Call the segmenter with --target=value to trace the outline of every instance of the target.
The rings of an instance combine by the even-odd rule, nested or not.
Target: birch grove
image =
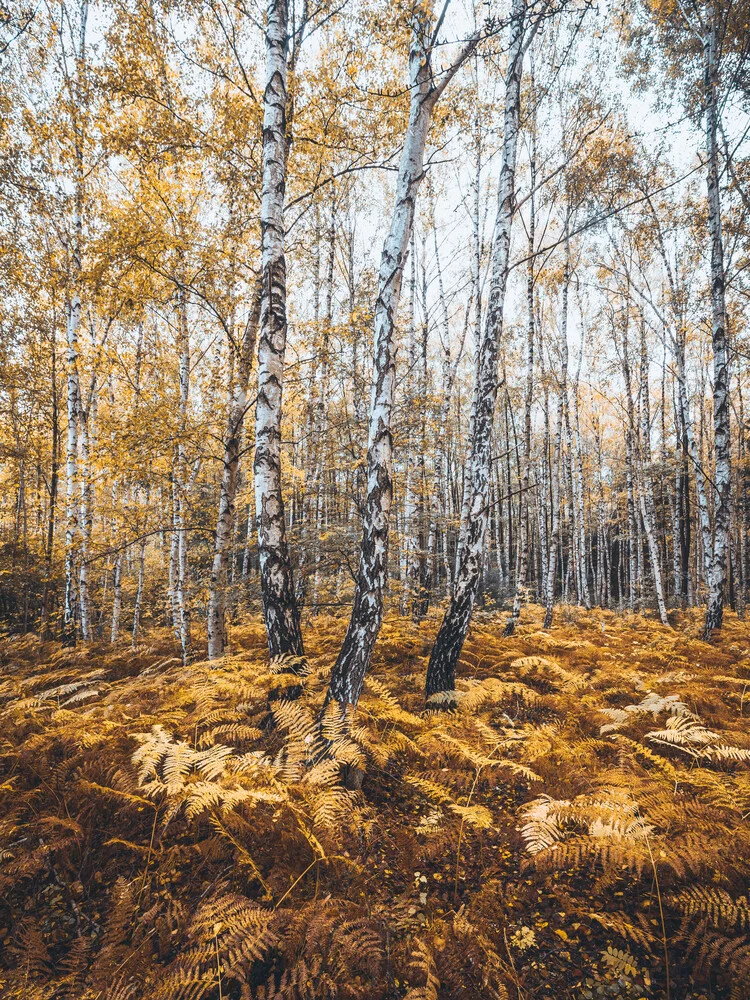
[[[705,641],[718,641],[726,616],[744,615],[748,597],[748,218],[750,195],[746,34],[741,9],[728,1],[596,13],[576,3],[394,4],[365,0],[309,7],[268,0],[259,16],[241,8],[64,0],[23,17],[2,45],[0,164],[2,305],[0,614],[7,629],[70,645],[144,648],[160,629],[180,662],[232,663],[235,629],[256,621],[275,671],[324,671],[320,698],[346,720],[388,651],[377,642],[384,619],[395,617],[414,638],[414,672],[430,706],[453,706],[471,655],[462,651],[478,615],[502,613],[506,639],[522,637],[531,612],[553,633],[572,607],[652,616],[671,629],[700,607]],[[305,637],[335,621],[341,646],[328,665],[304,661]],[[292,695],[300,677],[284,677],[277,690]]]

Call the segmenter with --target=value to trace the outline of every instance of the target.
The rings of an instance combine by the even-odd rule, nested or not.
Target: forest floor
[[[674,631],[644,617],[560,608],[550,632],[541,631],[542,609],[531,606],[513,639],[502,638],[505,616],[479,613],[462,654],[456,704],[425,710],[422,688],[436,617],[416,628],[402,618],[386,620],[358,713],[349,727],[329,714],[321,731],[315,723],[346,621],[323,617],[307,620],[308,666],[303,680],[268,662],[262,623],[254,619],[231,631],[232,655],[218,665],[178,663],[168,631],[152,632],[136,651],[104,645],[68,650],[27,637],[3,638],[0,647],[0,996],[92,1000],[288,998],[517,998],[666,997],[672,1000],[750,997],[750,826],[750,626],[729,613],[722,635],[711,646],[699,640],[699,613],[676,615]],[[360,790],[350,790],[341,775],[365,771]]]

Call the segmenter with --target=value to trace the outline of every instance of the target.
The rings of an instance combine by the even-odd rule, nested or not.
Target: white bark
[[[392,447],[391,416],[395,375],[393,335],[405,260],[412,227],[417,193],[423,174],[424,149],[433,109],[441,94],[461,64],[473,51],[477,40],[471,40],[436,86],[431,60],[433,54],[426,41],[432,33],[431,17],[416,21],[409,61],[411,96],[409,122],[399,165],[393,214],[382,252],[375,314],[373,380],[368,423],[368,478],[359,566],[352,613],[346,636],[332,674],[328,697],[342,705],[357,704],[382,618],[384,593],[387,577],[388,532],[392,497]]]
[[[132,633],[132,649],[135,650],[137,643],[141,618],[145,576],[145,561],[146,541],[144,538],[140,543],[139,548],[137,588],[134,609],[134,613]]]
[[[568,232],[569,218],[566,222],[565,249],[565,260],[563,277],[560,342],[561,346],[561,366],[558,390],[558,401],[553,453],[550,472],[551,486],[551,523],[546,581],[544,629],[552,625],[553,610],[559,549],[561,493],[562,436],[567,393],[568,345],[567,334],[570,275],[570,252]]]
[[[662,579],[661,560],[656,533],[656,517],[653,486],[651,475],[650,420],[648,373],[648,357],[646,345],[644,324],[642,319],[641,338],[641,452],[642,466],[641,470],[642,486],[640,497],[641,511],[648,544],[659,616],[662,623],[668,625],[667,613]]]
[[[705,121],[708,169],[707,184],[708,218],[711,252],[711,293],[712,315],[714,449],[715,507],[714,541],[711,555],[708,580],[709,596],[703,636],[709,638],[713,630],[722,627],[724,600],[727,578],[728,545],[731,522],[731,449],[729,391],[729,361],[726,331],[725,286],[717,136],[719,112],[718,101],[718,71],[719,45],[717,15],[712,2],[706,8],[706,26],[704,44]]]
[[[527,280],[526,290],[527,304],[526,383],[525,387],[523,445],[519,506],[519,542],[520,554],[512,614],[504,629],[504,634],[507,638],[513,634],[520,615],[523,594],[526,584],[529,550],[529,502],[528,493],[530,480],[532,412],[534,380],[534,342],[535,338],[534,305],[535,198],[534,191],[536,184],[536,125],[533,109],[530,124],[530,186],[531,192],[529,204]],[[532,58],[531,67],[531,82],[529,99],[533,105],[536,101]]]
[[[81,313],[81,290],[80,286],[82,265],[83,215],[85,192],[84,159],[84,131],[82,117],[81,94],[86,68],[86,35],[88,11],[88,0],[81,0],[79,34],[75,56],[75,78],[68,81],[74,154],[74,186],[69,279],[66,324],[67,354],[67,424],[66,473],[66,549],[65,562],[64,641],[68,644],[75,644],[79,596],[76,574],[81,556],[81,542],[78,470],[79,427],[81,406],[81,394],[78,367],[78,341]]]
[[[286,181],[288,13],[286,0],[268,0],[266,36],[266,80],[264,94],[262,197],[261,204],[262,260],[262,283],[261,328],[258,356],[258,385],[254,463],[256,511],[263,608],[270,655],[303,654],[303,647],[290,558],[287,544],[281,476],[282,392],[287,332],[286,297],[286,266],[284,248],[284,198]]]

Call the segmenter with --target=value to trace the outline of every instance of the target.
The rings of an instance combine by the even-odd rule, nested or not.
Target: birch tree
[[[447,4],[436,24],[431,15],[414,11],[409,59],[410,108],[408,124],[399,164],[393,212],[381,256],[374,321],[374,353],[372,387],[368,423],[367,483],[362,536],[352,613],[342,647],[332,672],[327,698],[342,706],[357,705],[382,619],[388,562],[388,537],[392,496],[392,436],[391,419],[395,378],[394,331],[406,255],[413,223],[417,193],[424,173],[424,152],[433,109],[456,73],[478,44],[478,36],[472,37],[462,48],[455,60],[438,76],[432,59]]]
[[[303,643],[295,594],[292,568],[287,541],[281,475],[282,393],[287,331],[286,298],[286,264],[284,246],[284,203],[287,163],[287,65],[289,40],[287,0],[268,0],[265,38],[266,66],[264,97],[262,193],[261,211],[262,261],[262,288],[255,435],[255,494],[262,601],[270,656],[303,655]]]
[[[502,331],[514,204],[516,157],[520,109],[520,91],[524,50],[531,42],[536,28],[526,31],[524,0],[514,0],[510,28],[511,37],[505,88],[505,105],[497,215],[493,242],[491,283],[483,331],[479,347],[475,380],[476,390],[476,405],[470,446],[468,510],[467,526],[452,596],[431,653],[426,680],[426,694],[428,698],[437,693],[453,690],[455,683],[455,669],[467,632],[478,588],[484,540],[488,517],[494,413],[498,387],[497,367],[499,343]]]
[[[209,592],[208,615],[208,660],[222,657],[226,644],[226,599],[229,559],[236,513],[236,496],[244,420],[248,405],[247,396],[251,368],[255,350],[260,310],[260,285],[254,292],[249,315],[239,344],[230,344],[230,350],[237,353],[236,364],[236,377],[230,379],[230,396],[226,427],[224,436],[218,519],[215,533],[213,558]]]

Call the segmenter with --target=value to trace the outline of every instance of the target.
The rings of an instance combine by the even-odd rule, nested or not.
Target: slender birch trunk
[[[564,403],[562,389],[560,386],[558,401],[554,441],[550,472],[550,493],[551,521],[550,525],[547,562],[545,576],[545,591],[544,595],[545,613],[543,628],[547,629],[551,627],[553,614],[558,562],[561,500],[560,495],[560,483],[561,449]]]
[[[569,217],[566,221],[565,242],[565,260],[563,278],[561,320],[561,368],[558,389],[558,400],[554,446],[551,467],[551,514],[552,520],[549,541],[549,552],[546,581],[544,629],[550,628],[552,623],[558,559],[560,544],[559,537],[561,525],[560,521],[561,495],[562,434],[565,414],[567,391],[568,347],[567,334],[570,273]]]
[[[115,643],[119,637],[121,612],[122,608],[122,554],[118,553],[115,558],[113,569],[113,602],[110,639],[111,643]]]
[[[81,313],[81,287],[83,228],[83,215],[85,192],[84,157],[84,138],[82,94],[86,69],[86,33],[89,2],[82,0],[80,11],[78,49],[75,53],[75,79],[69,82],[74,152],[74,186],[68,297],[66,309],[67,369],[67,436],[66,459],[66,529],[65,592],[63,640],[66,645],[74,645],[76,640],[76,621],[79,611],[79,593],[76,575],[81,554],[81,542],[78,469],[79,428],[81,405],[81,394],[78,367],[79,350],[78,341]]]
[[[329,226],[325,281],[324,324],[321,345],[321,358],[320,389],[318,401],[316,428],[315,503],[315,562],[313,588],[313,612],[317,614],[322,575],[322,557],[321,542],[325,529],[325,508],[324,481],[326,465],[326,445],[328,433],[328,398],[330,371],[330,341],[333,325],[333,302],[336,237],[336,207],[335,188],[332,189],[330,222]]]
[[[405,461],[406,465],[406,476],[403,519],[404,555],[404,572],[402,582],[402,612],[405,616],[410,613],[410,605],[416,591],[415,582],[418,570],[417,563],[418,550],[417,519],[418,504],[416,483],[417,479],[416,438],[414,427],[414,413],[418,406],[415,388],[415,376],[417,364],[416,309],[416,240],[412,228],[410,248],[409,307],[408,338],[408,373],[406,383],[406,397],[409,404],[407,416],[408,430]]]
[[[662,624],[669,625],[663,588],[660,553],[656,535],[656,516],[653,485],[651,477],[650,416],[648,374],[648,357],[645,334],[645,321],[642,316],[641,323],[640,343],[641,423],[641,485],[640,498],[641,512],[648,545],[658,610]]]
[[[139,546],[137,589],[135,599],[131,649],[136,650],[141,618],[145,577],[145,562],[146,540],[142,539]]]
[[[478,99],[474,122],[475,167],[474,186],[474,198],[472,220],[472,276],[474,300],[474,341],[472,397],[468,428],[468,440],[473,442],[477,402],[480,346],[482,337],[482,296],[481,273],[482,237],[480,208],[481,198],[482,135],[479,108]],[[461,564],[468,526],[470,495],[470,477],[464,467],[463,474],[462,499],[455,556],[455,566],[453,574],[454,585]]]
[[[638,542],[639,528],[635,500],[636,489],[635,474],[635,443],[636,421],[632,390],[628,334],[630,315],[627,301],[623,309],[621,351],[621,363],[623,379],[625,384],[626,414],[625,442],[626,446],[626,483],[628,538],[628,607],[631,612],[635,610],[636,602],[636,586],[639,581]]]
[[[416,477],[417,521],[416,528],[417,550],[412,606],[412,621],[418,625],[426,615],[429,607],[432,579],[432,554],[430,550],[431,532],[431,515],[426,488],[426,464],[425,460],[428,395],[428,361],[429,317],[427,296],[426,231],[422,238],[421,322],[418,349],[418,361],[417,406],[418,420],[417,449],[415,469]]]
[[[174,568],[174,628],[179,639],[183,663],[187,664],[192,658],[191,613],[189,601],[189,564],[186,516],[188,495],[193,482],[188,482],[187,459],[185,443],[189,397],[191,359],[186,295],[182,290],[179,295],[178,309],[179,363],[179,427],[173,478],[174,496],[174,527],[176,539],[176,560]]]
[[[427,42],[433,33],[432,18],[423,16],[415,19],[409,62],[411,96],[409,122],[399,165],[393,213],[389,233],[384,243],[380,265],[378,295],[375,306],[373,380],[368,426],[368,474],[362,539],[352,614],[344,642],[333,670],[327,697],[343,706],[357,704],[383,615],[383,600],[387,577],[388,532],[392,497],[392,443],[391,420],[395,373],[393,335],[408,244],[413,222],[417,192],[422,179],[425,144],[433,110],[438,99],[463,62],[470,56],[477,44],[476,36],[465,45],[452,65],[435,81],[432,64],[432,42]]]
[[[262,254],[262,296],[260,336],[258,358],[258,385],[254,471],[262,602],[270,657],[288,654],[300,657],[304,651],[286,532],[281,475],[282,393],[287,331],[284,211],[287,159],[287,68],[289,41],[287,0],[268,0],[266,38],[266,81],[264,95],[262,201],[261,206]]]
[[[497,373],[499,342],[502,335],[514,201],[516,157],[519,122],[524,33],[524,0],[514,0],[505,92],[504,126],[498,197],[498,207],[493,244],[492,272],[484,330],[480,342],[476,368],[475,417],[471,436],[469,501],[465,535],[453,593],[430,656],[426,680],[426,697],[454,689],[456,665],[467,633],[478,589],[488,515],[494,420],[498,385]]]
[[[176,639],[179,643],[180,638],[179,625],[179,608],[177,598],[177,584],[179,553],[178,513],[178,503],[177,496],[178,488],[175,476],[174,461],[173,468],[170,474],[170,497],[172,530],[170,534],[170,553],[168,575],[168,588],[167,601],[169,621]]]
[[[534,124],[532,119],[530,170],[530,180],[531,192],[528,231],[527,285],[526,290],[527,308],[526,379],[524,403],[524,422],[522,464],[519,503],[519,539],[520,557],[512,613],[504,629],[504,637],[512,636],[520,616],[521,606],[526,583],[529,552],[529,492],[531,457],[531,424],[534,384],[534,346],[535,334],[534,311],[534,295],[535,205],[534,190],[536,182],[536,140]],[[530,101],[534,102],[533,69],[532,63],[532,83]]]
[[[93,518],[94,496],[91,465],[91,453],[95,430],[98,388],[96,375],[94,375],[89,389],[86,407],[81,403],[79,407],[79,463],[80,497],[79,509],[80,537],[79,602],[81,634],[84,641],[90,641],[93,637],[93,616],[89,585],[89,560],[93,530]]]
[[[731,451],[729,389],[729,360],[726,330],[725,283],[719,180],[719,163],[717,137],[719,111],[717,94],[719,46],[717,18],[713,4],[709,3],[706,12],[706,31],[704,41],[704,74],[707,158],[708,173],[707,180],[708,222],[711,247],[711,295],[712,317],[714,452],[715,505],[714,538],[708,577],[709,594],[703,636],[708,640],[714,630],[722,627],[725,588],[727,581],[727,555],[731,516]]]
[[[260,285],[253,295],[250,315],[245,326],[237,360],[237,377],[230,386],[230,402],[224,438],[223,467],[220,489],[219,509],[214,544],[214,551],[209,591],[208,616],[208,659],[213,660],[222,657],[226,644],[226,597],[229,560],[235,526],[236,510],[236,499],[240,453],[245,414],[247,409],[247,391],[256,342],[260,310]],[[230,350],[236,349],[230,345]]]
[[[57,379],[57,369],[56,320],[53,318],[51,340],[51,386],[52,406],[51,418],[52,442],[51,471],[49,493],[49,506],[47,520],[45,552],[45,571],[40,613],[40,635],[43,640],[49,638],[50,584],[52,579],[52,573],[59,481],[60,436],[59,419],[59,409]]]
[[[582,325],[577,372],[573,387],[573,459],[575,463],[575,500],[577,513],[578,535],[578,548],[580,563],[580,592],[583,598],[584,607],[589,610],[591,606],[591,600],[588,579],[584,494],[583,452],[580,426],[579,387],[585,332]]]

